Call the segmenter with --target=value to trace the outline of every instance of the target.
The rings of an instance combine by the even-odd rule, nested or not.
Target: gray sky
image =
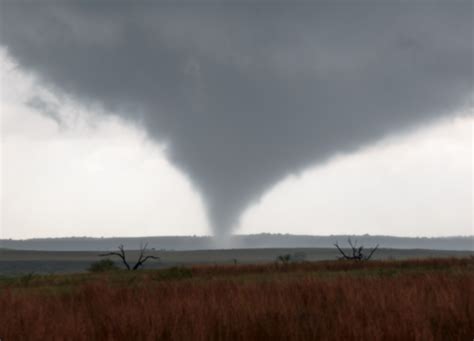
[[[202,234],[212,232],[223,235],[231,231],[329,234],[334,233],[374,233],[404,235],[437,235],[472,234],[472,125],[473,63],[472,2],[362,2],[354,4],[339,2],[292,5],[249,5],[222,3],[218,5],[111,5],[107,2],[42,3],[3,2],[0,29],[2,72],[2,232],[4,236],[71,235]]]

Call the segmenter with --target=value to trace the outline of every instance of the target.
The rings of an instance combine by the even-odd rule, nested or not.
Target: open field
[[[174,340],[322,340],[326,339],[341,340],[355,339],[378,340],[471,340],[474,336],[474,258],[463,258],[361,262],[339,261],[308,262],[291,264],[207,265],[156,270],[122,271],[94,274],[87,273],[62,275],[30,275],[19,277],[3,277],[0,281],[0,339],[5,340]]]
[[[303,256],[304,260],[309,261],[334,260],[341,256],[335,248],[274,248],[270,249],[236,249],[214,250],[176,251],[157,251],[149,250],[149,253],[160,257],[159,261],[148,261],[145,268],[154,269],[166,268],[174,266],[204,264],[242,264],[271,263],[280,255],[289,254]],[[32,273],[41,274],[55,273],[82,272],[86,271],[90,264],[100,259],[98,255],[101,251],[33,251],[0,249],[0,275],[16,275]],[[379,249],[374,255],[374,259],[382,260],[420,258],[468,257],[474,253],[470,251],[454,251],[411,249]],[[137,258],[138,251],[127,251],[127,257],[132,261]],[[120,265],[119,259],[115,259],[118,265]]]

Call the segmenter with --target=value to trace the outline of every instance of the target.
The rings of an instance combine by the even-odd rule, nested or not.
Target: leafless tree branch
[[[133,268],[133,270],[137,270],[139,268],[149,259],[158,259],[160,258],[152,255],[145,256],[145,254],[147,247],[148,244],[146,242],[146,244],[141,246],[140,251],[139,257],[137,262]]]
[[[366,256],[366,260],[369,260],[377,249],[378,249],[379,245],[378,243],[371,251],[367,257]]]
[[[363,246],[357,247],[357,241],[354,242],[356,243],[352,243],[352,241],[349,237],[348,242],[349,246],[350,245],[352,253],[352,256],[347,255],[339,246],[337,242],[334,245],[342,255],[343,257],[340,258],[351,260],[355,260],[360,261],[365,260],[369,260],[377,249],[378,249],[378,243],[377,246],[371,250],[368,256],[364,256],[364,248]]]
[[[159,257],[152,255],[145,255],[147,248],[147,243],[143,245],[141,245],[140,250],[139,257],[132,269],[126,259],[126,256],[123,245],[120,245],[118,248],[120,252],[110,252],[102,254],[98,255],[102,257],[105,256],[117,256],[121,259],[127,270],[136,270],[143,266],[146,261],[150,259],[159,259]]]
[[[121,252],[111,252],[103,254],[98,255],[102,257],[107,256],[118,256],[122,261],[127,269],[128,270],[130,270],[130,266],[127,261],[126,258],[123,244],[118,247],[120,251]]]
[[[351,259],[351,257],[347,256],[344,252],[339,246],[337,242],[334,244],[339,251],[342,255],[343,257],[341,258],[347,259]]]

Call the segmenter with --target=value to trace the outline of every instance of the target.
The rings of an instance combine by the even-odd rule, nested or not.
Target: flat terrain
[[[270,249],[237,249],[182,251],[162,251],[150,250],[146,253],[160,257],[159,261],[152,260],[146,263],[146,268],[155,269],[184,265],[209,264],[249,264],[274,262],[278,256],[288,254],[298,261],[304,260],[309,261],[336,260],[340,255],[335,248],[274,248]],[[31,251],[0,249],[0,275],[15,275],[31,273],[41,274],[56,273],[85,272],[91,263],[100,259],[99,254],[106,251],[76,251],[72,252],[62,251]],[[398,260],[414,258],[427,258],[466,257],[474,254],[472,251],[451,251],[416,249],[378,249],[372,259],[385,260],[393,259]],[[138,251],[127,251],[127,257],[132,263],[138,256]],[[120,266],[120,260],[111,256]]]
[[[204,265],[153,270],[47,275],[26,275],[18,277],[0,277],[0,339],[5,340],[355,340],[471,340],[474,335],[474,257],[415,260],[327,261],[284,264],[268,264]]]

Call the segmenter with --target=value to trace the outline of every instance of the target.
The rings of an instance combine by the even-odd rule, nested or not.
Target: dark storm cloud
[[[62,125],[61,117],[58,110],[59,110],[58,106],[45,100],[38,96],[34,96],[28,100],[25,104],[39,113],[46,117],[51,119],[57,123],[58,125]]]
[[[204,197],[215,233],[225,235],[245,208],[282,177],[324,160],[334,154],[353,150],[384,136],[451,113],[466,103],[473,90],[473,30],[471,1],[388,1],[289,3],[264,2],[257,4],[229,2],[196,4],[111,1],[58,3],[26,3],[2,1],[0,41],[20,64],[57,90],[73,95],[79,100],[96,103],[130,120],[140,122],[153,138],[168,145],[170,159],[188,175]]]

